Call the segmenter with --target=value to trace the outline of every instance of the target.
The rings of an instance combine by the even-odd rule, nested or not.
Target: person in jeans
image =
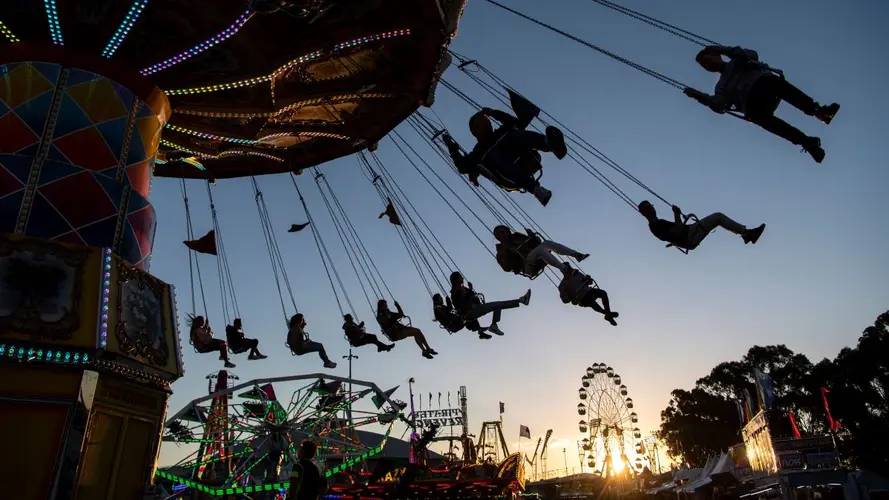
[[[639,212],[648,220],[650,232],[659,239],[668,243],[667,247],[674,246],[687,250],[693,250],[702,242],[711,231],[718,227],[725,229],[742,237],[744,243],[756,243],[765,229],[765,223],[751,230],[718,211],[691,224],[687,224],[683,219],[681,209],[673,205],[674,222],[658,218],[656,210],[649,201],[644,201],[638,204]]]
[[[541,186],[523,160],[532,151],[552,152],[559,159],[565,158],[567,151],[563,134],[559,129],[550,126],[545,129],[545,134],[524,130],[530,120],[522,121],[506,112],[488,108],[484,108],[471,117],[469,123],[470,132],[479,141],[469,154],[465,155],[461,152],[458,144],[448,135],[444,136],[445,143],[453,160],[461,173],[468,175],[473,184],[478,185],[477,178],[482,173],[478,165],[506,179],[522,190],[532,194],[545,207],[553,194]],[[499,121],[501,126],[495,130],[489,118]]]
[[[486,330],[497,335],[505,334],[499,329],[498,324],[501,318],[501,310],[517,308],[521,305],[529,305],[531,294],[530,288],[520,299],[505,301],[483,302],[479,296],[474,290],[472,284],[464,285],[464,278],[461,273],[455,271],[450,276],[451,289],[450,298],[456,312],[468,321],[474,321],[487,314],[493,313],[491,325]]]
[[[359,347],[372,344],[377,347],[378,352],[390,351],[394,348],[394,344],[385,344],[378,340],[377,336],[366,332],[363,320],[360,324],[356,324],[351,314],[345,314],[343,328],[346,337],[349,343],[353,347]]]
[[[570,303],[578,306],[591,308],[595,311],[603,314],[605,320],[617,327],[616,319],[620,314],[610,309],[610,302],[606,291],[592,285],[592,278],[567,264],[562,269],[563,277],[558,286],[560,297],[563,303]],[[602,306],[598,304],[597,300],[601,300]]]
[[[498,242],[497,249],[497,258],[498,262],[504,270],[519,274],[544,263],[561,270],[565,264],[557,258],[554,254],[573,257],[579,262],[586,259],[589,255],[577,251],[556,242],[540,239],[532,230],[526,229],[527,234],[512,231],[507,226],[499,225],[494,228],[493,235]],[[521,265],[524,269],[517,269]]]
[[[390,340],[395,341],[403,340],[407,338],[413,338],[421,350],[423,356],[430,360],[438,353],[430,347],[423,332],[415,327],[403,324],[399,320],[405,317],[404,313],[400,305],[397,301],[393,302],[398,312],[394,312],[389,309],[386,300],[380,299],[378,303],[376,314],[376,318],[380,326],[382,331]]]
[[[192,344],[199,353],[207,353],[216,351],[220,352],[220,360],[223,360],[226,368],[234,368],[236,365],[229,361],[226,341],[215,339],[208,322],[203,316],[195,316],[189,318],[190,324],[190,339]]]
[[[307,323],[304,317],[301,313],[297,313],[290,319],[287,337],[287,342],[291,351],[297,356],[301,356],[308,353],[317,352],[324,363],[324,367],[331,369],[336,368],[337,364],[329,359],[323,344],[311,340],[308,333],[305,330]]]
[[[712,96],[692,88],[686,88],[683,93],[720,114],[733,109],[743,113],[747,120],[776,135],[802,148],[811,155],[817,163],[821,163],[825,157],[820,138],[809,136],[774,115],[781,101],[787,102],[807,115],[816,117],[825,124],[829,124],[840,108],[839,104],[835,103],[825,106],[820,105],[805,93],[787,81],[781,71],[770,67],[759,61],[757,53],[753,50],[736,47],[709,46],[701,50],[696,57],[698,64],[707,71],[721,74]],[[722,56],[729,56],[730,62],[723,61]]]
[[[240,318],[234,318],[232,325],[226,326],[226,337],[229,345],[235,352],[242,352],[249,349],[250,351],[248,358],[250,360],[264,359],[268,357],[258,352],[258,339],[247,338],[243,330],[242,321]]]

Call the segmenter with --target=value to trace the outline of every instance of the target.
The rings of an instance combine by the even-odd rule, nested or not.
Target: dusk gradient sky
[[[403,341],[389,354],[362,347],[353,366],[355,378],[374,381],[383,389],[402,384],[396,397],[407,401],[407,379],[415,376],[418,392],[456,392],[460,384],[468,387],[471,431],[498,417],[498,400],[506,403],[504,422],[507,440],[515,448],[520,423],[529,426],[534,440],[521,443],[526,452],[549,427],[554,430],[549,469],[562,467],[562,443],[568,443],[568,467],[577,467],[577,389],[586,366],[601,361],[615,368],[635,401],[643,433],[654,430],[674,388],[688,388],[718,362],[739,359],[751,345],[783,343],[817,361],[855,343],[862,329],[889,305],[889,225],[887,214],[889,119],[888,3],[881,0],[803,0],[730,2],[709,0],[621,0],[621,4],[727,44],[754,48],[768,64],[783,69],[788,79],[822,103],[839,102],[843,108],[829,127],[782,103],[779,114],[804,132],[821,137],[828,156],[820,166],[792,145],[742,121],[710,112],[672,87],[479,0],[470,0],[452,48],[481,62],[670,201],[702,216],[718,210],[750,226],[767,223],[766,232],[755,247],[719,230],[688,256],[667,248],[650,234],[643,219],[575,164],[546,155],[544,183],[555,195],[545,210],[528,195],[512,194],[554,239],[592,255],[582,266],[610,295],[621,324],[613,328],[592,311],[562,304],[550,282],[506,275],[386,138],[377,152],[474,286],[490,300],[516,298],[531,286],[532,306],[504,313],[505,337],[484,341],[466,332],[449,336],[432,321],[431,303],[392,226],[375,218],[383,207],[352,156],[321,166],[397,298],[440,355],[434,360],[422,359],[414,343]],[[248,362],[244,356],[234,357],[240,379],[323,371],[316,356],[291,357],[284,346],[286,329],[248,180],[222,180],[213,189],[246,331],[258,339],[269,360]],[[697,46],[586,0],[509,0],[510,6],[708,93],[716,79],[695,65]],[[309,232],[287,234],[286,228],[305,219],[289,178],[259,177],[295,290],[295,298],[313,339],[323,342],[339,367],[331,373],[348,374],[340,315]],[[191,310],[183,206],[178,179],[155,179],[152,197],[159,221],[151,273],[177,286],[181,317]],[[362,319],[378,331],[310,175],[298,179]],[[169,412],[206,393],[205,375],[222,367],[215,355],[199,355],[184,345],[187,375],[175,384]],[[473,110],[441,86],[433,108],[465,148],[472,145],[465,123]],[[468,201],[481,210],[481,205],[408,126],[398,129]],[[211,318],[217,336],[224,338],[213,257],[201,257]],[[211,226],[204,185],[194,180],[189,186],[195,233],[204,234]],[[495,100],[455,68],[444,77],[483,104],[496,108]],[[646,194],[609,170],[608,174],[638,202]],[[670,216],[669,206],[656,205],[662,216]],[[176,454],[164,449],[160,463]],[[490,233],[479,236],[493,247]]]

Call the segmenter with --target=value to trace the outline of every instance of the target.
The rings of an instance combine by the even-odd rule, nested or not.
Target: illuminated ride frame
[[[149,198],[154,176],[209,180],[298,171],[371,147],[420,106],[432,104],[438,79],[450,62],[447,51],[462,12],[464,0],[381,0],[377,2],[344,2],[325,0],[128,0],[93,2],[76,0],[0,0],[0,238],[0,427],[9,434],[3,444],[18,457],[0,466],[0,483],[14,485],[20,498],[140,499],[153,476],[170,385],[183,374],[176,307],[172,288],[148,274],[157,221]]]
[[[190,402],[166,421],[164,443],[190,447],[194,450],[174,465],[157,470],[156,479],[180,485],[208,497],[276,492],[289,488],[289,471],[302,439],[311,439],[319,446],[315,461],[324,476],[336,482],[353,482],[367,460],[381,453],[405,404],[391,399],[373,383],[322,374],[299,375],[253,380],[229,388],[227,372],[223,371],[218,374],[214,393]],[[368,430],[366,426],[382,426],[383,436],[379,444],[370,445],[359,440],[356,429]]]

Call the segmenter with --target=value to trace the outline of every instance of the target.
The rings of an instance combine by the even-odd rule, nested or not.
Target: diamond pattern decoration
[[[57,209],[38,191],[33,198],[32,205],[25,234],[32,237],[46,239],[52,239],[65,233],[72,229],[70,225]]]
[[[43,134],[44,128],[53,98],[53,92],[45,92],[16,107],[13,111],[29,128],[34,134],[39,136]]]
[[[79,235],[87,245],[95,247],[112,247],[114,243],[114,237],[117,225],[117,217],[116,215],[81,228],[77,230]]]
[[[29,63],[23,63],[10,70],[0,85],[0,98],[9,108],[14,108],[40,95],[53,89],[55,84],[46,79],[34,66]]]
[[[50,82],[57,82],[61,72],[62,66],[57,64],[40,62],[30,62],[30,64],[46,78]]]
[[[4,168],[0,167],[0,198],[8,195],[14,192],[24,188],[25,184],[18,179],[10,172]]]
[[[116,155],[112,153],[104,139],[96,127],[90,126],[55,140],[54,145],[74,164],[86,169],[97,172],[117,165],[118,161]]]
[[[156,220],[154,208],[149,205],[136,212],[128,213],[125,225],[129,227],[135,236],[135,243],[139,253],[139,259],[132,262],[142,262],[146,257],[150,255],[152,249],[156,226]]]
[[[39,138],[15,112],[11,111],[0,117],[0,149],[0,153],[14,153],[38,142]]]
[[[0,154],[0,165],[7,170],[19,180],[22,184],[26,184],[29,178],[32,165],[32,157],[16,154]]]
[[[108,217],[115,216],[118,211],[94,174],[86,171],[77,174],[38,188],[38,192],[44,195],[65,218],[70,225],[70,229],[77,229]],[[30,220],[34,220],[33,213]],[[77,193],[73,197],[72,193]]]
[[[40,175],[38,181],[38,186],[43,186],[69,176],[83,172],[84,170],[67,162],[62,162],[46,159],[43,164],[40,171]]]
[[[132,189],[141,195],[147,198],[149,195],[151,180],[151,172],[150,161],[147,160],[136,164],[128,166],[126,170]]]
[[[66,92],[62,97],[56,126],[53,133],[53,138],[58,138],[87,127],[91,126],[92,122],[89,117],[72,98]]]
[[[118,118],[101,123],[95,126],[104,138],[106,143],[116,158],[118,159],[122,150],[125,136],[127,130],[128,116]]]
[[[54,238],[54,241],[73,244],[84,245],[86,244],[84,240],[80,237],[77,231],[72,231]]]
[[[115,178],[116,177],[99,174],[95,176],[96,181],[100,184],[113,204],[116,210],[120,209],[124,194],[126,190],[126,185],[117,182]]]
[[[66,93],[71,96],[95,124],[128,115],[129,108],[125,107],[111,82],[107,79],[101,78],[94,81],[74,86],[68,88]]]
[[[24,188],[13,193],[0,198],[0,232],[5,233],[12,233],[14,232],[24,194]]]
[[[69,73],[66,83],[66,88],[76,86],[102,78],[101,75],[86,71],[72,68]]]

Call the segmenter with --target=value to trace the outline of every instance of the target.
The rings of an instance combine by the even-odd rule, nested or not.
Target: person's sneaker
[[[752,229],[748,229],[742,236],[742,237],[746,245],[748,243],[756,244],[756,243],[762,234],[765,228],[766,224],[762,224],[757,227]]]
[[[488,331],[495,334],[499,336],[503,336],[505,334],[499,328],[496,324],[492,324],[487,330]]]
[[[539,186],[534,190],[533,194],[538,200],[541,204],[544,208],[548,203],[552,196],[552,192],[547,189],[542,187],[543,186]]]
[[[249,354],[247,359],[250,360],[255,360],[260,359],[257,355],[253,354]]]
[[[557,128],[549,125],[545,130],[546,141],[547,145],[558,159],[563,159],[567,154],[567,148],[565,142],[563,133]]]
[[[617,326],[617,321],[616,323],[615,318],[616,314],[607,314],[609,315],[605,315],[605,320],[609,322],[612,326]]]
[[[833,103],[826,106],[822,106],[818,108],[814,116],[821,121],[826,125],[830,123],[840,109],[840,105],[837,103]]]
[[[269,356],[262,354],[257,354],[256,357],[256,359],[265,359]]]
[[[226,361],[224,364],[225,367],[228,368],[234,368],[237,366],[229,361]]]
[[[433,355],[431,353],[427,352],[423,352],[422,356],[428,359],[433,359]]]
[[[531,293],[531,289],[528,289],[526,293],[521,297],[519,298],[519,302],[527,307],[530,303]]]
[[[427,352],[433,355],[438,355],[438,353],[434,350],[430,348],[430,349],[427,350]]]
[[[480,332],[479,333],[479,338],[485,340],[493,338],[491,337],[493,336],[486,334],[488,333]]]
[[[810,154],[815,161],[820,164],[825,157],[825,151],[821,146],[821,142],[820,138],[812,137],[807,142],[802,145],[803,147],[802,152],[806,152]]]
[[[337,363],[336,363],[332,361],[327,361],[325,362],[324,363],[324,367],[329,369],[333,369],[337,367]]]
[[[584,260],[589,257],[590,254],[580,253],[578,253],[575,257],[578,263],[582,262]]]

